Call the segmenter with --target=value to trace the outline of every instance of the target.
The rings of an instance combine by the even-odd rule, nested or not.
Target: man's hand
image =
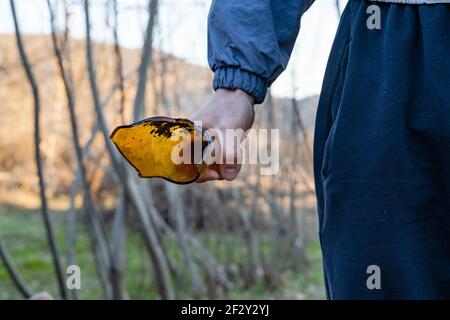
[[[201,121],[203,129],[207,130],[220,131],[224,137],[226,129],[241,129],[245,131],[251,128],[254,121],[254,98],[239,89],[234,90],[222,89],[217,89],[211,101],[192,115],[191,118],[192,121]],[[228,164],[224,162],[226,164],[218,164],[212,165],[203,171],[197,182],[202,182],[214,180],[226,180],[230,181],[235,179],[240,170],[240,164],[236,163],[232,164]],[[222,155],[223,159],[232,157],[237,163],[239,149],[226,150],[226,144],[221,142]]]

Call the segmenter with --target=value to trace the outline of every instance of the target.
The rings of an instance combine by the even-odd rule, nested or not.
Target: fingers
[[[219,180],[223,180],[232,181],[237,177],[239,173],[241,168],[241,164],[237,162],[229,164],[225,163],[226,164],[215,164],[211,165],[204,169],[200,176],[196,181],[200,183],[210,181]]]
[[[195,181],[198,183],[201,183],[209,181],[220,180],[222,180],[221,177],[220,173],[217,167],[217,165],[214,165],[207,167],[201,174],[199,178]]]
[[[242,154],[241,149],[239,144],[234,144],[230,145],[226,145],[225,150],[223,150],[224,154],[222,159],[224,163],[219,165],[219,171],[220,175],[224,180],[231,181],[235,179],[238,175],[240,171],[241,167],[242,159]]]
[[[239,164],[225,164],[219,166],[219,169],[221,177],[223,177],[224,180],[231,181],[235,179],[238,175],[240,171],[241,165]]]
[[[200,182],[215,180],[224,180],[231,181],[235,179],[238,175],[241,169],[242,153],[240,145],[237,141],[232,140],[230,141],[234,143],[225,143],[223,136],[216,131],[214,134],[215,139],[214,140],[215,146],[217,149],[213,149],[211,153],[212,157],[216,161],[213,165],[208,168],[209,170],[200,177]]]
[[[231,181],[235,179],[238,175],[240,171],[241,165],[236,164],[232,165],[219,165],[212,167],[214,168],[209,167],[204,170],[196,181],[197,183],[201,183],[211,181],[224,180]]]
[[[200,176],[195,182],[201,183],[211,181],[223,180],[232,181],[237,177],[239,173],[241,168],[241,164],[214,164],[204,169]]]

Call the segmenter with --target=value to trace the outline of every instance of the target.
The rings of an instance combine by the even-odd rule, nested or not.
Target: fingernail
[[[232,166],[228,167],[225,167],[224,173],[225,177],[226,178],[230,179],[235,177],[236,173],[236,167]]]

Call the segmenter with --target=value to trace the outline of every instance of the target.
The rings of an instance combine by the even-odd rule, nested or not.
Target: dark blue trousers
[[[327,294],[330,299],[450,299],[450,5],[422,5],[378,4],[381,10],[381,29],[370,30],[366,23],[369,16],[366,12],[369,2],[350,0],[343,14],[329,60],[317,113],[314,148],[314,159],[320,230]],[[380,290],[368,284],[368,278],[375,274],[379,275]],[[369,266],[376,266],[380,272],[375,272]],[[371,278],[369,284],[374,284],[377,279]]]

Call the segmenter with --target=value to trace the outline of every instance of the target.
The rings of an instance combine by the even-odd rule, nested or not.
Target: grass
[[[37,292],[46,291],[57,295],[57,289],[51,257],[49,253],[41,216],[39,211],[0,205],[0,234],[3,238],[21,274],[30,287]],[[274,290],[268,290],[263,280],[259,278],[249,289],[236,282],[222,298],[237,299],[322,299],[324,296],[320,247],[318,242],[314,242],[305,250],[310,266],[301,272],[287,271],[281,275],[280,285]],[[131,299],[153,299],[158,298],[148,255],[138,233],[130,231],[127,235],[126,259],[126,281],[127,291]],[[76,226],[76,236],[75,255],[76,263],[81,269],[81,290],[76,291],[80,299],[98,299],[102,297],[101,288],[96,275],[95,265],[91,251],[90,240],[83,225],[79,223]],[[51,218],[56,230],[56,237],[62,257],[64,269],[67,268],[65,222],[66,214],[62,212],[51,212]],[[0,299],[20,299],[21,297],[13,285],[4,266],[0,262]],[[242,240],[235,236],[226,240],[235,243],[234,257],[238,262],[245,258],[246,254]],[[169,241],[165,241],[165,247],[175,264],[182,266],[183,264],[178,254],[177,248]],[[201,234],[197,237],[205,244],[207,239],[213,253],[216,241],[223,241],[223,237],[212,234]],[[192,298],[188,289],[176,289],[177,298],[184,299]],[[270,244],[265,244],[264,251],[271,252]],[[222,261],[227,258],[221,256],[218,260]]]

